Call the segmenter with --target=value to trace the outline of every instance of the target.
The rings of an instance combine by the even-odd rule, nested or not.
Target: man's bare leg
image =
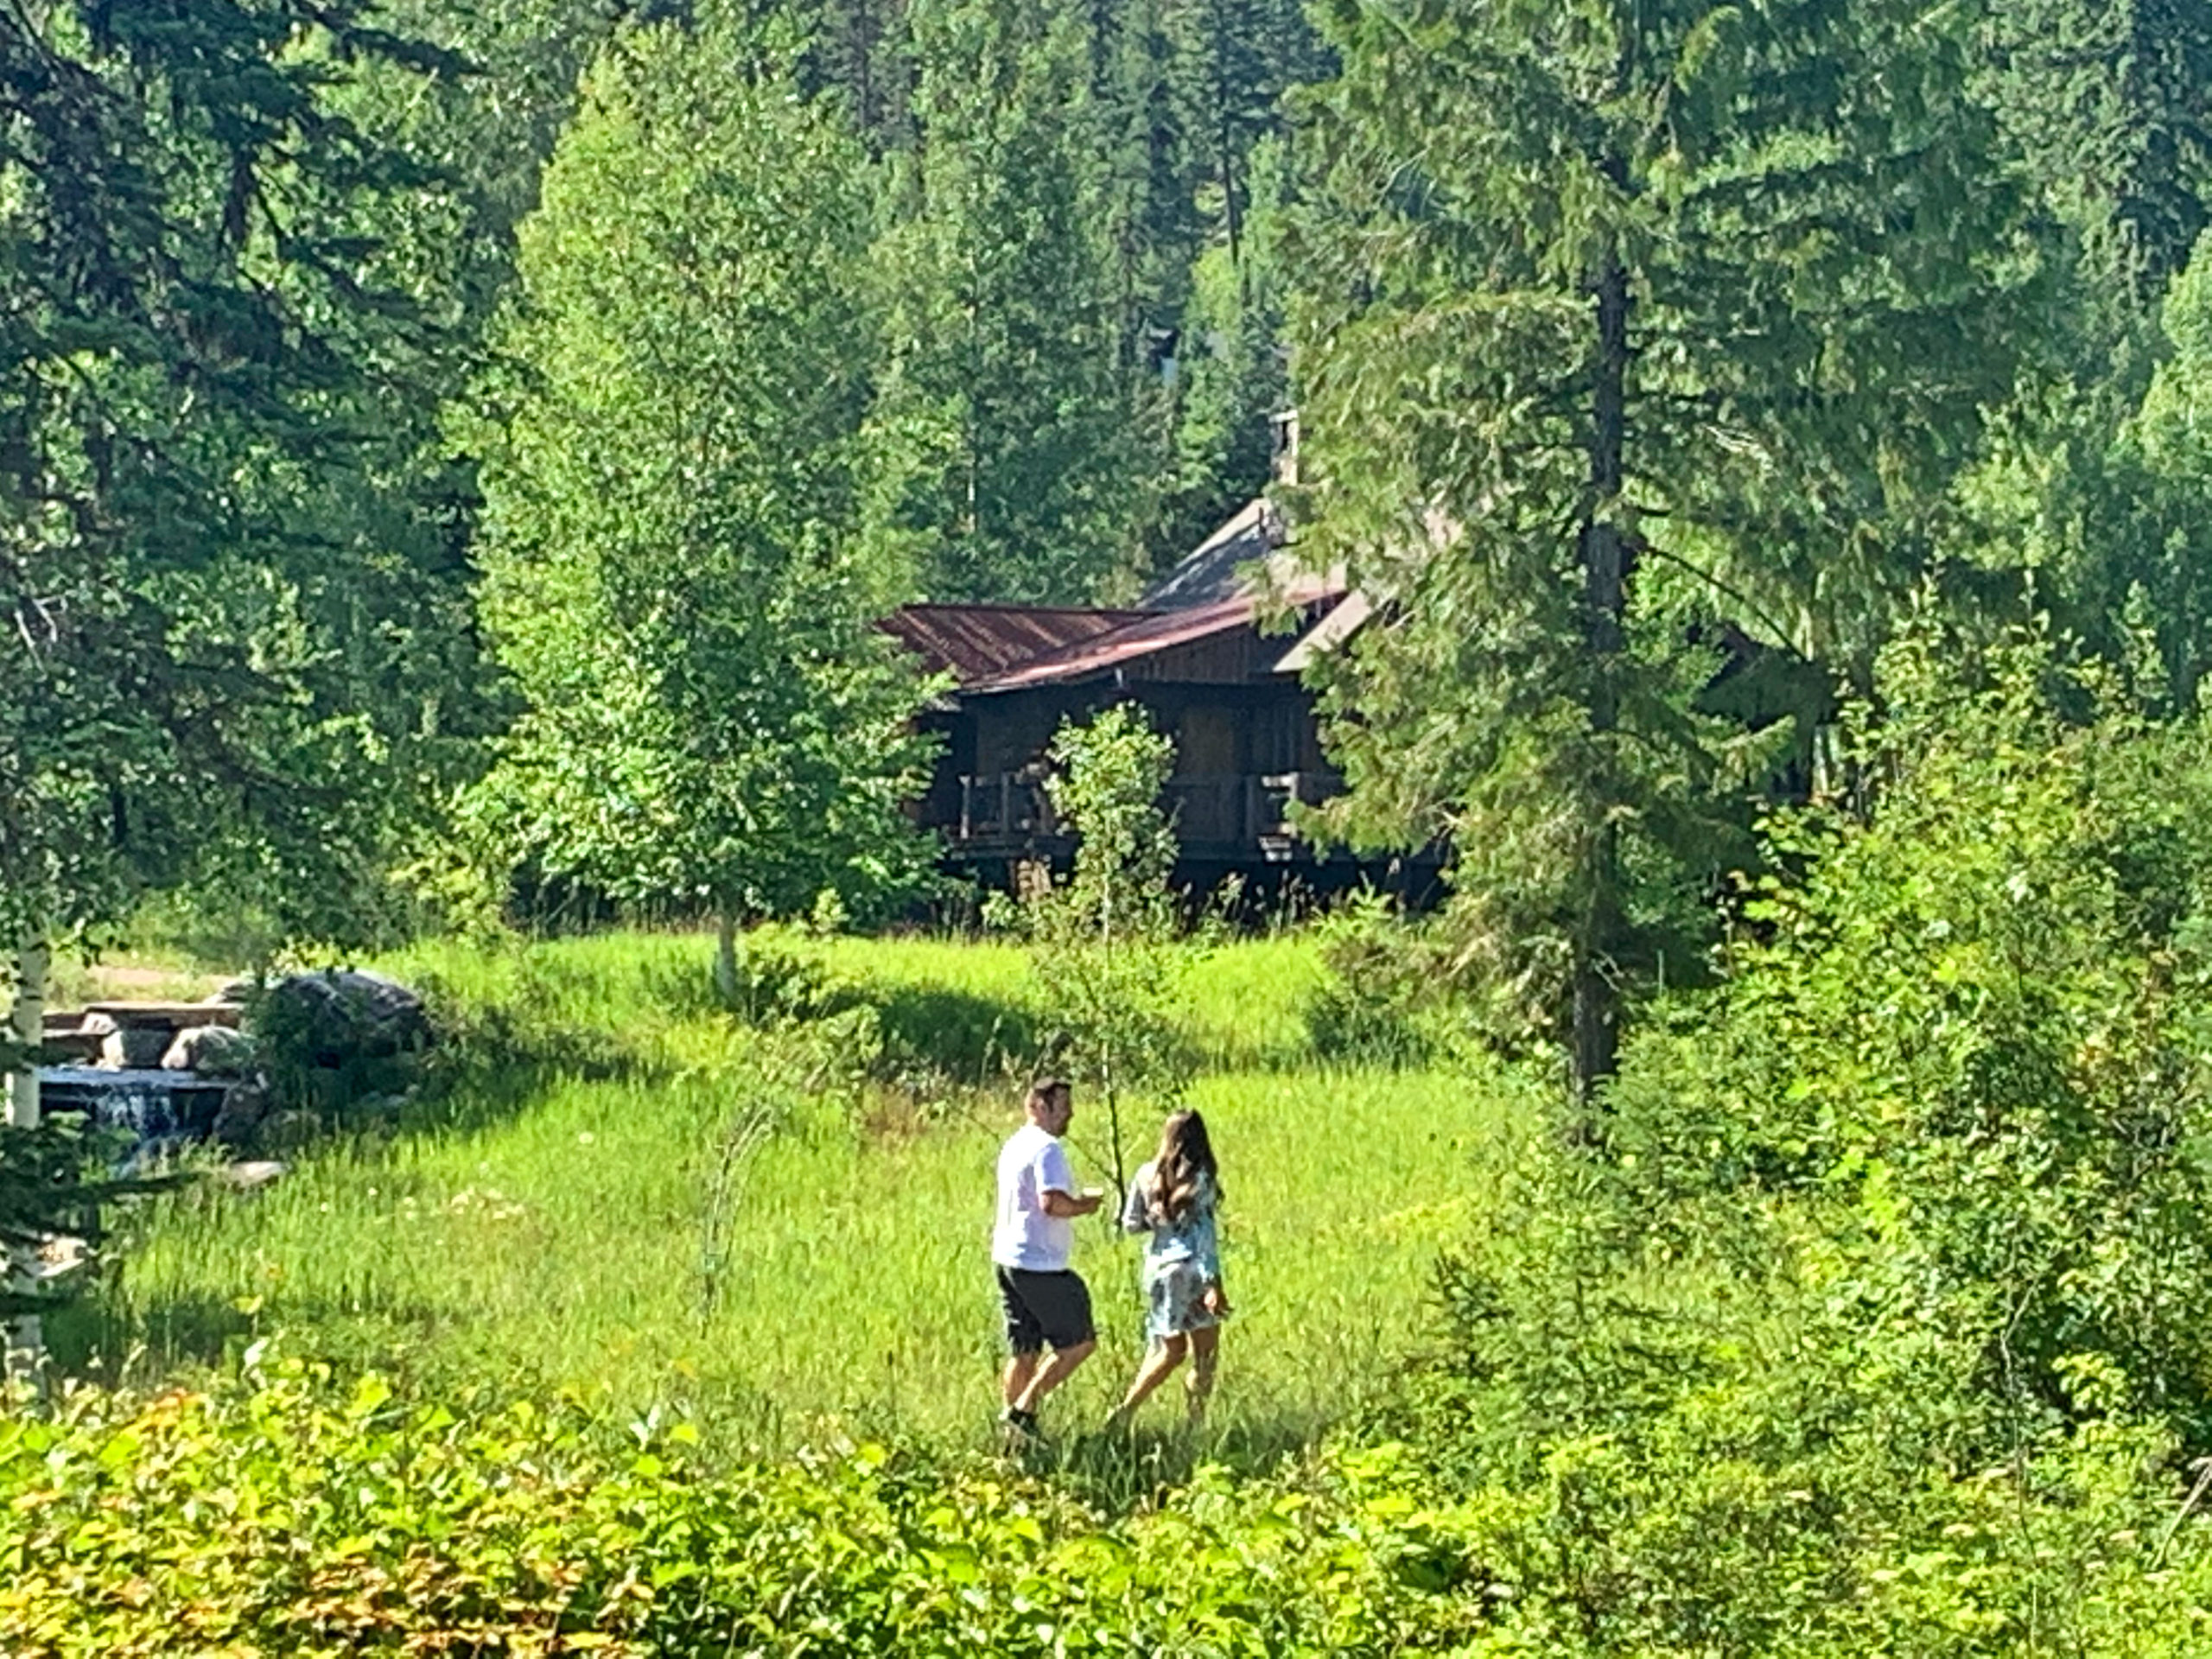
[[[1007,1408],[1016,1408],[1023,1393],[1029,1386],[1042,1357],[1039,1351],[1013,1354],[1006,1366],[1002,1379],[1002,1400]]]
[[[1017,1398],[1011,1402],[1012,1409],[1033,1414],[1043,1399],[1068,1378],[1090,1355],[1097,1345],[1093,1338],[1065,1349],[1054,1349],[1044,1364],[1030,1377]]]

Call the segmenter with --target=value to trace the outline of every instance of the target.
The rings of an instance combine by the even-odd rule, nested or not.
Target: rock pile
[[[105,1001],[48,1016],[45,1043],[48,1060],[87,1062],[41,1068],[56,1109],[88,1109],[105,1122],[104,1101],[117,1104],[117,1122],[159,1122],[168,1137],[204,1135],[235,1150],[312,1138],[319,1112],[344,1110],[354,1104],[334,1082],[365,1073],[365,1061],[381,1071],[430,1046],[433,1032],[419,995],[383,976],[357,969],[290,974],[265,984],[236,981],[201,1003]],[[289,1111],[274,1111],[276,1094],[309,1096]]]

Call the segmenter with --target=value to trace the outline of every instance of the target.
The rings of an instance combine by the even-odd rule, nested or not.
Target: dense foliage
[[[54,932],[116,919],[138,893],[198,874],[268,906],[287,930],[331,938],[372,927],[380,865],[466,758],[477,671],[450,469],[424,456],[452,345],[437,296],[420,292],[393,222],[404,203],[435,202],[446,182],[339,101],[362,63],[416,83],[447,67],[441,54],[372,28],[357,8],[193,0],[155,7],[48,5],[0,18],[0,212],[9,252],[0,269],[0,927]]]
[[[407,1404],[373,1376],[343,1391],[325,1378],[274,1365],[240,1388],[136,1402],[80,1400],[57,1421],[0,1424],[1,1542],[25,1565],[0,1592],[0,1632],[15,1655],[109,1659],[201,1650],[276,1655],[442,1652],[645,1655],[970,1654],[1387,1654],[1450,1639],[1482,1624],[1487,1606],[1449,1523],[1412,1494],[1406,1460],[1370,1454],[1288,1475],[1263,1496],[1203,1478],[1159,1513],[1115,1525],[1037,1482],[999,1473],[944,1478],[874,1445],[847,1446],[799,1463],[721,1471],[697,1462],[689,1425],[642,1425],[626,1454],[588,1439],[574,1413],[488,1400],[454,1408]]]
[[[1621,985],[1684,950],[1670,896],[1742,860],[1741,802],[1777,764],[1806,760],[1835,680],[1866,685],[1871,653],[1929,557],[1932,522],[1988,408],[2009,393],[2018,353],[2018,205],[1964,73],[1970,14],[1816,0],[1752,13],[1693,0],[1665,5],[1339,6],[1328,15],[1344,73],[1309,95],[1319,161],[1294,245],[1301,262],[1297,337],[1319,557],[1341,557],[1389,613],[1338,669],[1336,749],[1355,783],[1346,824],[1381,845],[1449,830],[1462,850],[1461,893],[1510,974],[1541,973],[1584,1084],[1611,1070]],[[1695,696],[1726,662],[1758,654],[1780,665],[1766,703],[1715,720]],[[1745,744],[1746,714],[1787,741]]]
[[[2049,704],[2094,699],[2100,681],[2045,674],[2026,648],[2002,655],[1980,683],[1936,668],[1917,644],[1890,664],[1899,696],[1882,810],[1870,828],[1794,821],[1783,844],[1811,871],[1747,905],[1747,920],[1768,937],[1746,942],[1731,982],[1696,1012],[1696,1033],[1654,1033],[1620,1092],[1626,1182],[1686,1204],[1764,1202],[1841,1208],[1865,1226],[1863,1307],[1875,1324],[1910,1321],[1956,1344],[1957,1380],[2025,1425],[2147,1416],[2191,1446],[2212,1435],[2212,1354],[2190,1308],[2212,1264],[2201,1147],[2206,1122],[2205,929],[2212,851],[2200,830],[2209,775],[2196,733],[2146,733],[2122,713],[2069,725]]]
[[[1918,636],[1883,664],[1897,694],[1877,818],[1791,817],[1772,828],[1781,874],[1748,894],[1725,985],[1677,999],[1629,1047],[1609,1097],[1605,1160],[1538,1141],[1500,1185],[1501,1220],[1446,1267],[1451,1339],[1411,1392],[1400,1429],[1433,1446],[1456,1486],[1520,1493],[1547,1544],[1547,1592],[1596,1652],[1698,1645],[1756,1652],[2103,1650],[2143,1638],[2153,1578],[2122,1592],[2101,1576],[2126,1562],[2155,1568],[2182,1520],[2211,1427],[2204,1332],[2193,1311],[2207,1273],[2202,920],[2207,895],[2201,741],[2096,708],[2108,679],[2055,671],[2039,649],[2014,645],[1986,659]],[[2171,1651],[2203,1639],[2177,1613]],[[1867,1611],[1902,1591],[1917,1611]]]
[[[512,391],[486,433],[486,613],[526,707],[497,747],[497,763],[467,806],[493,868],[585,884],[620,901],[686,903],[731,922],[805,912],[827,891],[856,910],[915,886],[924,851],[899,814],[921,749],[903,730],[920,693],[871,623],[890,598],[855,554],[859,513],[855,445],[867,395],[868,314],[858,275],[866,221],[856,146],[797,93],[777,55],[730,33],[684,38],[667,30],[642,33],[601,61],[585,116],[567,134],[523,243],[521,297],[505,342]]]
[[[111,1329],[162,1332],[205,1392],[74,1394],[0,1425],[0,1647],[27,1653],[406,1651],[2189,1655],[2210,1639],[2212,1433],[2208,760],[2212,13],[2169,0],[63,0],[0,10],[0,937],[35,993],[49,939],[93,936],[164,891],[252,916],[251,953],[389,931],[401,893],[720,916],[720,995],[683,971],[562,976],[518,951],[505,1001],[464,1013],[391,1154],[365,1142],[251,1201],[194,1188],[131,1212],[153,1277],[110,1276]],[[870,626],[905,600],[1119,601],[1265,482],[1268,416],[1298,402],[1306,441],[1288,505],[1303,555],[1358,587],[1370,620],[1319,671],[1346,797],[1309,825],[1376,845],[1449,838],[1454,901],[1435,926],[1355,905],[1268,960],[1303,988],[1302,1028],[1175,932],[1162,740],[1117,711],[1057,742],[1054,806],[1084,838],[1071,880],[1031,906],[1025,990],[830,975],[794,940],[740,959],[741,922],[806,913],[824,934],[923,891],[929,850],[901,817],[928,696]],[[980,1088],[1058,1061],[1110,1103],[1216,1090],[1260,1319],[1272,1264],[1300,1297],[1253,1369],[1336,1399],[1337,1444],[1233,1476],[1089,1440],[1050,1477],[906,1444],[763,1464],[731,1447],[808,1390],[955,1415],[982,1325],[963,1253]],[[87,1181],[88,1143],[50,1130],[0,1143],[0,1237],[21,1269],[120,1189]],[[251,1323],[270,1312],[423,1367],[394,1381],[276,1364]],[[694,1407],[620,1434],[525,1373]],[[1554,1122],[1496,1058],[1578,1085]],[[1444,1253],[1434,1304],[1414,1305],[1414,1248]]]

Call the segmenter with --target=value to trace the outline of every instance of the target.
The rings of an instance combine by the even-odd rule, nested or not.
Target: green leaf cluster
[[[522,245],[522,291],[504,334],[505,365],[470,431],[486,454],[485,616],[526,704],[465,810],[488,865],[579,881],[620,903],[688,906],[732,918],[804,914],[829,890],[861,912],[912,890],[925,849],[899,813],[924,751],[905,726],[922,692],[869,625],[893,592],[857,552],[859,431],[868,400],[871,321],[861,277],[868,223],[861,151],[822,105],[797,93],[784,50],[728,28],[690,35],[665,26],[626,35],[598,65],[585,114],[565,137]]]
[[[1647,1190],[1720,1201],[1781,1197],[1845,1212],[1866,1231],[1834,1265],[1863,1251],[1869,1316],[1952,1332],[1965,1369],[1954,1381],[2012,1411],[2071,1421],[2142,1414],[2193,1442],[2212,1433],[2212,1353],[2189,1309],[2212,1266],[2212,1246],[2198,1218],[2206,1202],[2205,918],[2212,900],[2212,852],[2200,830],[2208,775],[2200,733],[2145,731],[2124,709],[2082,718],[2114,698],[2108,677],[2056,666],[2033,644],[2012,644],[1963,670],[1955,643],[1922,634],[1898,646],[1885,666],[1897,696],[1888,743],[1871,762],[1885,774],[1882,809],[1871,825],[1791,818],[1777,832],[1787,859],[1810,866],[1802,880],[1769,880],[1747,903],[1732,979],[1623,1071],[1618,1150]]]
[[[200,880],[253,895],[285,935],[357,935],[375,926],[381,871],[467,760],[478,667],[451,522],[456,481],[423,455],[451,340],[439,307],[423,302],[389,223],[442,181],[347,103],[365,74],[419,82],[445,67],[441,55],[369,25],[357,8],[187,0],[164,7],[44,6],[0,22],[0,77],[9,131],[0,156],[0,905],[10,933],[111,923],[142,893]]]
[[[2106,671],[2069,664],[2033,637],[1986,648],[1924,625],[1885,652],[1885,742],[1858,759],[1882,783],[1876,816],[1795,812],[1768,825],[1777,871],[1742,895],[1724,983],[1670,998],[1626,1047],[1607,1097],[1605,1160],[1536,1134],[1484,1192],[1493,1218],[1446,1264],[1446,1338],[1394,1417],[1454,1491],[1512,1506],[1526,1608],[1565,1652],[2184,1651],[2202,1640],[2182,1564],[2202,1537],[2190,1490],[2212,1423],[2212,1357],[2195,1312],[2208,1271],[2203,919],[2212,893],[2202,734],[2145,727]]]
[[[1370,1457],[1300,1471],[1255,1493],[1211,1475],[1152,1514],[1111,1522],[1031,1479],[990,1469],[931,1467],[868,1444],[834,1446],[804,1460],[717,1468],[701,1457],[690,1424],[640,1423],[626,1447],[607,1443],[575,1410],[492,1398],[410,1404],[378,1376],[338,1379],[256,1353],[242,1382],[141,1402],[74,1397],[51,1422],[18,1418],[0,1425],[0,1538],[24,1565],[0,1592],[0,1629],[16,1651],[67,1658],[174,1654],[181,1646],[259,1652],[416,1652],[448,1648],[550,1654],[1319,1654],[1380,1655],[1470,1636],[1485,1621],[1452,1521],[1413,1499],[1403,1460]]]

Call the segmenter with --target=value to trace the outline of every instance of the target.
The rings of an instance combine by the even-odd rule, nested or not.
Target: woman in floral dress
[[[1215,1218],[1222,1197],[1217,1162],[1203,1117],[1193,1109],[1168,1116],[1156,1156],[1139,1169],[1130,1185],[1120,1220],[1125,1232],[1148,1235],[1142,1267],[1148,1351],[1109,1426],[1124,1426],[1139,1406],[1189,1357],[1192,1367],[1185,1384],[1188,1414],[1194,1423],[1202,1419],[1214,1384],[1220,1322],[1230,1311],[1224,1294]]]

